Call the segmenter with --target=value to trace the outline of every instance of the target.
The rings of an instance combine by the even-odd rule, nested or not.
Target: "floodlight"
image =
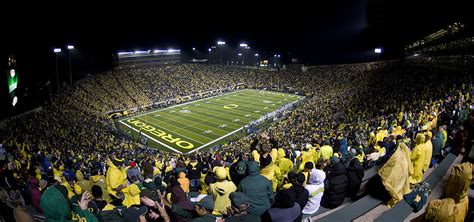
[[[217,44],[220,45],[225,45],[227,43],[223,41],[218,41]]]
[[[208,51],[211,52],[211,48],[209,48]]]
[[[242,56],[242,53],[238,53],[238,56]]]
[[[12,104],[14,107],[16,105],[18,101],[18,97],[16,95],[13,99]]]
[[[60,53],[61,52],[61,48],[54,48],[53,52],[54,50],[54,53]]]
[[[260,56],[258,55],[260,54],[255,54],[256,57]]]
[[[68,45],[67,48],[71,50],[72,49],[74,49],[74,46],[72,45]]]
[[[245,43],[242,43],[241,42],[240,47],[246,47],[249,46]]]
[[[380,54],[382,51],[382,49],[380,48],[375,48],[374,52],[378,54]]]

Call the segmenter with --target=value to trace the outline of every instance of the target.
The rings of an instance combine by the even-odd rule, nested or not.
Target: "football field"
[[[149,112],[119,120],[122,130],[134,137],[140,134],[148,139],[147,143],[149,147],[181,153],[187,153],[192,152],[223,142],[225,138],[239,132],[252,121],[260,118],[284,105],[296,102],[304,97],[296,95],[267,91],[249,89],[245,89],[224,94],[217,96],[194,101],[160,109],[153,110]]]

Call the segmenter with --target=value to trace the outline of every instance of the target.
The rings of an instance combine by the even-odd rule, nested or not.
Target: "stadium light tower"
[[[210,65],[210,58],[211,48],[209,48],[208,51],[208,65]]]
[[[72,76],[72,70],[71,57],[71,53],[73,52],[71,52],[74,48],[74,46],[73,45],[69,45],[67,46],[69,53],[68,52],[69,56],[69,70],[70,84],[72,87],[72,81],[73,83]]]
[[[242,48],[243,48],[242,52],[243,50],[242,65],[246,65],[244,64],[245,58],[245,49],[249,48],[247,47],[249,46],[245,43],[241,43],[240,46]]]
[[[220,65],[222,65],[222,47],[227,43],[223,41],[219,41],[218,40],[217,45],[221,47],[219,47],[220,51]]]
[[[382,48],[375,48],[374,51],[377,55],[377,61],[380,61],[380,55],[382,52]]]
[[[58,54],[62,52],[61,48],[54,48],[53,51],[55,53],[56,69],[56,74],[57,88],[58,94],[60,91],[59,77],[58,64]]]

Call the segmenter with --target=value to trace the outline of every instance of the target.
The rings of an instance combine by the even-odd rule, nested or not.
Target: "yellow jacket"
[[[230,181],[224,180],[225,181],[220,181],[209,185],[209,194],[212,195],[215,201],[214,206],[214,211],[216,211],[223,215],[227,214],[227,207],[231,206],[231,202],[229,198],[230,193],[234,192],[238,189],[237,188],[234,183]]]
[[[413,184],[421,183],[423,175],[424,159],[424,147],[425,135],[421,133],[418,133],[416,137],[416,144],[415,148],[411,151],[410,159],[412,163],[413,169],[413,173],[410,177],[410,183]]]
[[[412,166],[410,159],[410,150],[404,143],[400,143],[396,150],[393,154],[384,165],[380,168],[378,172],[387,191],[388,191],[392,198],[387,204],[390,208],[404,198],[403,196],[411,191],[410,187],[409,176],[413,171]]]
[[[102,199],[108,202],[109,203],[112,201],[109,194],[107,190],[106,180],[105,176],[101,175],[92,175],[90,179],[91,187],[95,185],[101,187],[102,191]]]
[[[106,181],[108,193],[115,196],[117,195],[117,193],[115,189],[122,184],[126,184],[126,173],[122,170],[118,168],[109,160],[107,164],[108,164],[109,167],[106,172]]]
[[[432,144],[431,139],[430,139],[426,141],[424,145],[424,161],[423,172],[426,172],[429,167],[431,161],[433,149],[433,145]]]

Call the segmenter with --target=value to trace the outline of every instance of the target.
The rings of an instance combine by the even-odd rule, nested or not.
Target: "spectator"
[[[309,194],[308,200],[303,209],[302,208],[302,213],[305,214],[313,214],[317,212],[320,206],[320,204],[324,191],[324,180],[326,179],[326,175],[323,170],[316,169],[312,169],[308,183],[305,187]]]
[[[332,209],[337,207],[344,201],[347,190],[348,180],[345,169],[344,164],[337,157],[333,156],[329,159],[331,160],[331,164],[329,167],[329,173],[327,179],[327,184],[325,185],[324,192],[321,202],[321,206]]]
[[[248,161],[247,166],[249,173],[249,175],[241,181],[238,187],[238,191],[243,193],[250,198],[250,204],[249,213],[260,216],[265,210],[269,209],[273,200],[272,184],[268,179],[264,177],[259,174],[259,164],[254,161]]]
[[[215,206],[214,210],[220,214],[224,215],[227,214],[227,208],[231,206],[231,203],[229,197],[230,193],[234,192],[238,189],[233,182],[226,180],[227,176],[227,171],[222,167],[215,167],[214,172],[216,176],[217,182],[209,184],[209,193],[215,200]]]
[[[238,221],[246,222],[247,221],[258,222],[260,221],[260,217],[255,215],[249,214],[248,211],[250,203],[250,199],[244,194],[240,192],[234,192],[229,195],[229,197],[231,201],[231,205],[227,210],[229,217],[224,219],[226,220],[225,221],[233,222]]]
[[[350,152],[349,155],[351,159],[350,159],[348,168],[346,169],[348,178],[347,192],[346,195],[348,197],[354,197],[358,194],[362,180],[364,176],[364,170],[358,159],[356,158],[352,152]]]
[[[296,222],[298,217],[301,215],[301,209],[299,205],[296,201],[294,192],[292,190],[284,189],[277,192],[275,196],[275,201],[270,209],[266,210],[261,216],[261,220],[264,221],[281,222],[294,221]]]
[[[63,186],[52,186],[45,190],[45,191],[41,197],[41,207],[45,214],[45,219],[48,221],[80,221],[84,220],[93,222],[98,220],[92,213],[88,211],[88,204],[90,201],[90,195],[87,191],[83,193],[78,205],[74,205],[69,201],[67,188]]]

